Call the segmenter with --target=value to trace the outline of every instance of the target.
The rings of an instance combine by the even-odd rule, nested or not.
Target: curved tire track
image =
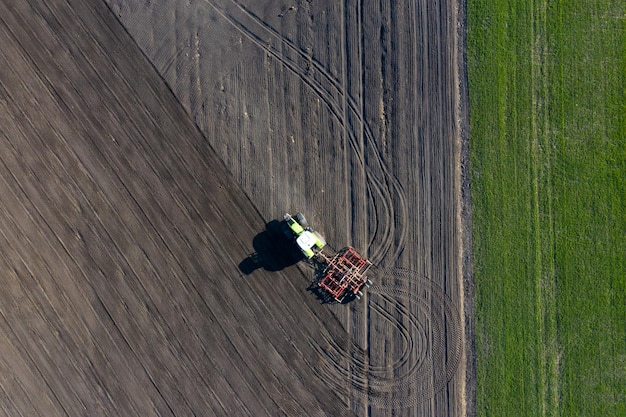
[[[218,5],[213,1],[205,0],[215,11],[253,43],[272,56],[293,73],[325,102],[334,118],[346,129],[350,145],[366,175],[368,192],[376,209],[377,219],[384,215],[385,222],[378,221],[373,235],[370,239],[370,248],[375,247],[368,255],[374,263],[393,262],[404,248],[407,232],[407,225],[398,219],[406,218],[408,211],[407,199],[399,180],[391,173],[377,147],[371,128],[366,122],[354,99],[346,93],[340,82],[318,62],[266,24],[244,6],[234,0],[230,3],[244,16],[238,17]],[[365,149],[361,151],[361,146],[353,128],[348,123],[344,114],[343,103],[338,100],[331,90],[309,74],[309,69],[303,67],[280,51],[279,47],[255,32],[254,26],[269,35],[309,64],[329,83],[339,97],[343,97],[354,115],[364,128],[363,133],[366,140]],[[393,201],[397,202],[397,207],[391,207]],[[396,224],[402,224],[400,228],[396,231]],[[242,22],[248,18],[249,25]]]
[[[335,340],[326,336],[325,344],[317,348],[325,359],[316,370],[321,380],[341,391],[345,391],[344,381],[351,381],[351,391],[365,398],[376,407],[400,408],[414,405],[431,398],[447,384],[456,373],[462,352],[462,321],[458,305],[430,280],[409,270],[399,269],[383,269],[384,276],[402,282],[397,285],[374,285],[368,291],[371,309],[399,332],[403,340],[401,353],[387,366],[370,365],[370,361],[376,353],[360,347],[352,340]],[[401,316],[408,319],[409,325],[402,324],[392,313],[376,303],[377,298],[384,304],[397,308]],[[420,290],[416,293],[408,290],[411,283],[417,283]],[[418,308],[416,314],[411,311],[412,304]],[[390,352],[381,352],[382,357]]]

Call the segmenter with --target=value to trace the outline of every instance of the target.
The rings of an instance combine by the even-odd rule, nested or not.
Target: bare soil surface
[[[465,416],[465,357],[462,216],[461,98],[459,92],[456,2],[359,2],[205,0],[179,1],[66,0],[18,2],[0,1],[0,285],[0,415],[15,416],[246,416]],[[352,245],[379,266],[372,273],[373,285],[359,303],[323,304],[311,289],[315,269],[300,262],[268,230],[285,211],[302,211],[333,247]]]

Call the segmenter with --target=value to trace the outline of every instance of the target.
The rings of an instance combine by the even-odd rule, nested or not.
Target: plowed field
[[[0,0],[0,345],[0,414],[10,416],[416,416],[465,416],[465,377],[461,199],[461,150],[457,4],[452,2],[262,1],[90,1],[68,0],[15,2]],[[284,255],[265,227],[286,212],[302,211],[333,247],[352,245],[378,266],[364,300],[345,304],[323,304],[311,288],[315,270]]]

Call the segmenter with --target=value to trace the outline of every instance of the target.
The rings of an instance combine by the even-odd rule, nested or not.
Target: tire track
[[[383,179],[392,180],[390,185],[386,180],[384,185],[386,189],[383,192],[383,180],[378,178],[370,171],[366,171],[369,181],[378,181],[380,185],[378,189],[383,201],[386,218],[391,219],[385,223],[385,227],[377,228],[371,239],[369,248],[374,247],[374,242],[382,229],[384,236],[380,239],[379,248],[380,253],[370,253],[369,256],[375,263],[380,264],[392,245],[392,234],[396,233],[393,213],[400,211],[400,215],[394,218],[406,218],[408,207],[405,194],[399,181],[388,169],[386,163],[378,150],[370,125],[366,123],[363,116],[362,103],[358,107],[354,98],[344,90],[342,83],[332,76],[324,66],[307,55],[299,48],[257,17],[240,3],[234,2],[242,9],[253,18],[261,26],[281,42],[289,46],[292,51],[313,63],[315,69],[320,73],[330,82],[340,96],[344,97],[350,109],[356,116],[362,128],[361,130],[366,139],[366,144],[357,139],[353,129],[348,130],[351,136],[353,149],[362,159],[365,155],[365,144],[374,152],[374,159],[368,158],[367,163],[374,161],[379,169],[381,169]],[[392,263],[403,249],[407,231],[406,225],[399,231],[396,248],[392,255],[387,257]],[[392,211],[391,204],[393,191],[397,197],[399,210]],[[333,112],[339,123],[346,126],[348,118],[341,119]],[[360,52],[361,60],[364,60],[363,48],[360,43]],[[329,93],[329,99],[325,101],[329,106],[333,96]],[[362,21],[360,21],[357,30],[362,29]],[[300,78],[304,77],[309,73],[305,72]],[[316,90],[319,96],[323,92]],[[363,87],[363,82],[361,82],[361,92]],[[362,92],[360,99],[364,99]],[[347,85],[344,80],[343,85]],[[320,84],[320,89],[324,88]]]
[[[346,33],[347,29],[345,21],[346,17],[346,0],[342,0],[340,9],[341,19],[341,34],[340,39],[341,60],[341,85],[347,85],[347,63],[348,59],[346,47],[347,37]],[[342,110],[341,119],[338,119],[343,130],[344,136],[344,140],[349,139],[351,133],[348,128],[346,121],[348,119],[347,110],[348,112],[347,94],[343,94],[337,89],[342,99]],[[300,48],[295,47],[290,41],[286,39],[264,22],[259,19],[255,19],[255,22],[261,25],[265,30],[269,30],[275,37],[281,40],[292,50],[299,52]],[[359,163],[361,164],[360,168],[364,170],[365,165],[362,159],[362,147],[355,148],[356,143],[352,142],[352,147],[357,155]],[[348,152],[346,151],[343,156],[344,170],[346,174],[346,178],[350,178],[349,169]],[[354,236],[354,221],[345,222],[348,226],[346,232],[347,236]],[[345,187],[346,201],[354,204],[351,194],[351,187]],[[346,219],[353,218],[350,208],[350,204],[346,204]],[[311,57],[310,61],[314,62],[314,66],[319,72],[319,63]],[[332,93],[328,90],[328,98],[330,98]],[[326,79],[332,81],[332,77],[326,77]],[[248,10],[244,8],[244,11]]]
[[[371,365],[372,356],[378,354],[361,348],[352,340],[339,340],[328,338],[317,348],[325,360],[315,371],[323,381],[339,390],[346,390],[340,382],[350,378],[355,394],[365,398],[374,406],[382,408],[399,408],[411,406],[427,400],[443,389],[456,373],[462,353],[462,322],[458,305],[430,280],[409,270],[399,269],[384,269],[383,273],[386,279],[391,278],[401,283],[394,285],[374,285],[368,290],[372,314],[377,314],[399,332],[403,341],[402,351],[393,361],[391,366]],[[398,307],[400,316],[408,319],[408,325],[402,324],[384,305]],[[411,305],[417,306],[417,313],[411,313]],[[411,285],[418,285],[418,291],[410,290]],[[389,352],[380,352],[384,357]]]
[[[404,249],[408,226],[402,219],[407,218],[408,208],[407,199],[399,181],[390,171],[378,148],[371,128],[365,121],[356,101],[342,89],[341,83],[318,62],[314,60],[303,51],[262,21],[246,7],[235,1],[230,2],[241,12],[239,18],[211,0],[204,0],[223,18],[252,42],[272,56],[293,73],[325,102],[334,118],[343,126],[348,134],[348,140],[360,166],[366,173],[368,192],[371,196],[378,195],[377,199],[373,198],[373,203],[384,215],[385,221],[379,223],[371,239],[369,258],[376,264],[391,264]],[[363,126],[364,146],[360,146],[360,141],[344,113],[342,103],[338,101],[334,94],[319,81],[309,74],[308,70],[281,52],[280,48],[254,31],[255,26],[267,34],[304,60],[311,63],[316,70],[335,90],[337,95],[344,98],[351,112]],[[246,18],[251,24],[247,25],[242,22]],[[403,226],[396,231],[396,224]],[[370,184],[378,182],[378,185],[374,187]],[[390,202],[397,202],[394,208]]]
[[[389,311],[375,304],[373,310],[379,313],[383,319],[387,321],[400,332],[404,346],[398,358],[388,365],[374,366],[370,364],[369,350],[360,349],[351,339],[348,350],[344,349],[335,340],[327,340],[328,345],[333,349],[332,355],[327,349],[326,353],[334,362],[332,369],[339,372],[345,380],[351,379],[353,383],[350,388],[354,389],[363,397],[372,397],[374,402],[380,406],[387,407],[390,403],[382,401],[379,397],[391,393],[395,393],[400,389],[405,389],[414,383],[414,374],[422,365],[423,361],[427,354],[427,349],[423,348],[417,352],[418,360],[410,361],[410,356],[415,354],[415,346],[422,346],[427,344],[423,342],[424,332],[417,331],[423,327],[407,309],[404,305],[400,304],[400,315],[410,320],[410,326],[405,326]],[[377,293],[389,306],[398,306],[397,300]],[[348,362],[349,366],[342,369],[336,365],[344,360]],[[337,377],[330,374],[326,374],[332,379]],[[406,365],[409,371],[402,371]],[[389,352],[384,352],[385,356],[389,356]],[[394,377],[389,376],[390,370]],[[367,392],[367,396],[362,395]]]
[[[370,184],[365,161],[359,157],[359,172],[351,171],[349,153],[345,152],[343,156],[344,168],[348,174],[345,178],[351,178],[350,187],[345,187],[346,201],[351,203],[346,205],[348,224],[347,235],[356,240],[363,237],[368,240],[368,223],[359,220],[367,217],[369,207],[368,198],[372,197]],[[343,141],[349,140],[358,155],[364,155],[362,128],[360,136],[355,129],[347,124],[350,119],[348,99],[350,93],[348,89],[350,77],[349,34],[350,25],[348,11],[351,6],[347,4],[349,0],[342,0],[339,7],[340,13],[340,28],[341,84],[343,91],[336,89],[341,98],[342,116],[339,122],[343,129]],[[345,381],[349,381],[348,398],[350,408],[354,410],[355,406],[351,392],[355,382],[360,385],[368,381],[367,375],[360,370],[366,368],[369,357],[361,352],[351,358],[364,358],[359,368],[355,368],[354,361],[348,362],[349,374],[344,376]],[[360,326],[356,323],[355,309],[347,309],[345,322],[346,330],[352,336],[352,340],[362,341],[363,337]],[[297,53],[301,50],[289,42],[290,48]],[[361,194],[362,186],[364,186],[366,192]],[[264,22],[256,21],[267,27]],[[360,56],[360,51],[357,51],[357,56]],[[278,39],[285,39],[279,35]],[[313,60],[311,50],[311,62]]]
[[[399,331],[403,342],[402,354],[394,361],[394,367],[399,368],[409,362],[410,353],[415,349],[415,341],[411,335],[411,327],[414,327],[420,327],[418,323],[411,319],[407,311],[403,311],[412,323],[410,327],[401,323],[399,319],[390,312],[376,304],[373,304],[372,308],[376,311],[388,322]],[[363,373],[367,373],[380,378],[389,370],[387,366],[380,366],[370,365],[366,358],[369,356],[368,349],[363,349],[357,343],[352,343],[350,347],[353,356],[350,356],[351,364],[363,370]],[[325,354],[333,357],[338,361],[345,357],[343,352],[345,349],[341,347],[341,343],[334,338],[327,337],[326,343],[332,348],[332,352],[327,350]],[[349,377],[351,373],[346,373],[345,376]],[[388,297],[386,301],[392,301]],[[363,380],[364,384],[368,381]]]

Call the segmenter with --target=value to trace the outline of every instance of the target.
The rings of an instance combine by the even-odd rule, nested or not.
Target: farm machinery
[[[323,237],[309,226],[305,217],[300,212],[293,216],[288,213],[284,215],[285,233],[289,238],[294,240],[296,245],[302,254],[307,260],[314,261],[321,266],[321,273],[317,281],[317,285],[324,293],[335,301],[341,303],[350,298],[360,299],[363,295],[363,290],[373,283],[364,275],[373,264],[361,255],[352,247],[346,247],[335,253],[329,249]]]

